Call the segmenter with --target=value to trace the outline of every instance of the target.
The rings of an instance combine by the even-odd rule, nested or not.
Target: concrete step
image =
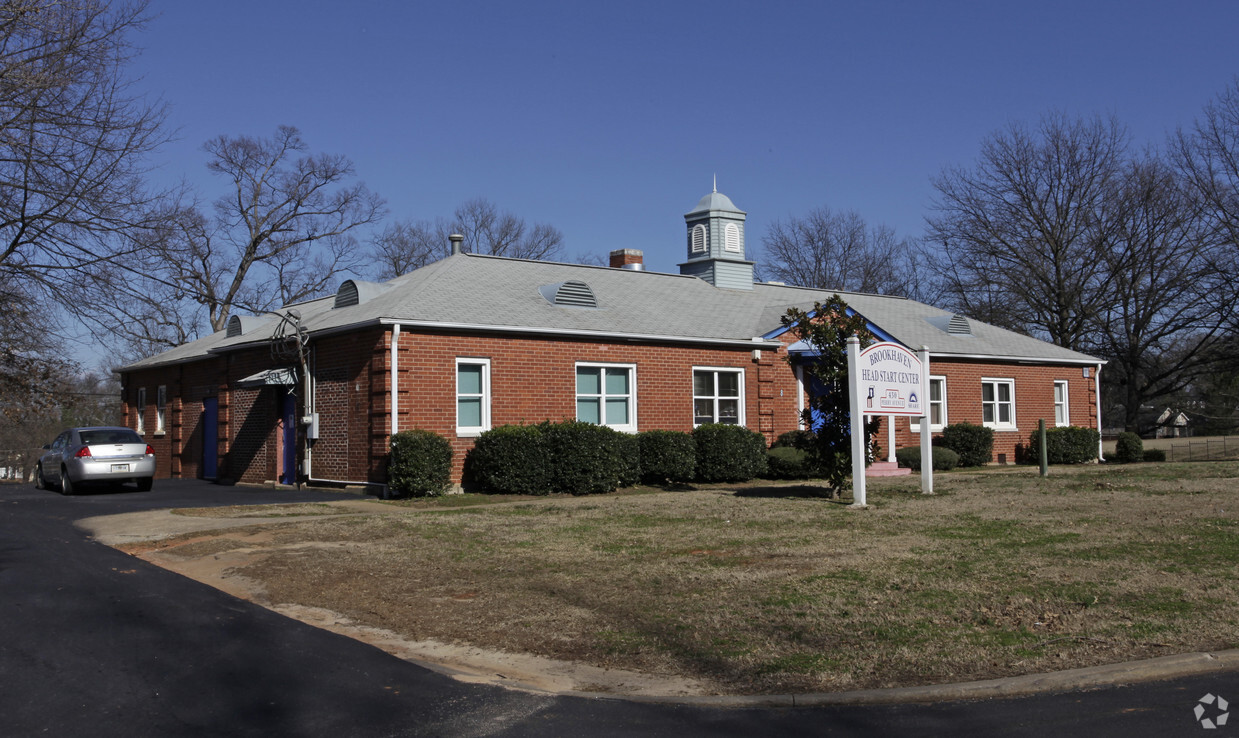
[[[866,477],[873,477],[903,476],[911,474],[911,469],[905,468],[900,468],[896,462],[882,461],[874,461],[866,470]]]

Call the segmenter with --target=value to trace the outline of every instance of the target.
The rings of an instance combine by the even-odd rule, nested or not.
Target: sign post
[[[858,336],[847,338],[853,474],[853,507],[866,507],[865,455],[868,439],[864,437],[863,415],[908,416],[921,418],[922,492],[932,494],[932,454],[929,409],[928,349],[922,347],[919,356],[900,344],[887,342],[877,343],[861,351]]]

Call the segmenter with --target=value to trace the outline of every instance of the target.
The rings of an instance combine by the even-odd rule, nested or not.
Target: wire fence
[[[1167,449],[1167,461],[1191,461],[1234,460],[1239,459],[1239,436],[1225,436],[1176,440],[1170,443]]]

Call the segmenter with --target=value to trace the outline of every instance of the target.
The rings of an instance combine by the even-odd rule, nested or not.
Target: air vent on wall
[[[571,280],[561,283],[543,286],[539,291],[548,302],[558,306],[597,308],[597,300],[589,285],[581,281]]]

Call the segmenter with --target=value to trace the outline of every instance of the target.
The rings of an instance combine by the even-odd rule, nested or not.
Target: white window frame
[[[713,422],[719,422],[718,404],[719,396],[715,394],[710,396],[698,396],[695,391],[695,373],[700,372],[724,372],[737,374],[739,379],[738,390],[737,425],[747,428],[746,411],[745,407],[746,401],[745,376],[745,368],[712,366],[693,366],[690,376],[690,386],[692,394],[692,402],[690,410],[694,428],[702,424],[697,422],[696,403],[697,399],[710,399],[714,400]],[[717,376],[715,382],[715,391],[717,394]]]
[[[136,432],[140,435],[145,434],[144,419],[146,400],[146,387],[140,387],[137,389],[136,410],[137,417],[136,424]]]
[[[692,228],[690,236],[692,253],[704,253],[708,251],[707,232],[705,226],[701,224],[697,224]]]
[[[931,385],[929,398],[926,398],[926,405],[929,409],[929,416],[932,420],[932,409],[934,405],[940,405],[940,416],[941,422],[935,424],[931,419],[930,432],[941,432],[948,423],[947,416],[947,378],[943,375],[929,375],[929,381]],[[941,382],[941,399],[937,401],[932,400],[932,386],[933,382]],[[921,433],[919,418],[913,417],[911,421],[911,433]]]
[[[997,378],[983,377],[981,381],[982,387],[982,426],[1005,431],[1017,430],[1015,380],[1011,378]],[[1001,414],[998,410],[1002,404],[1010,404],[1010,421],[1005,423],[1000,420]],[[1000,402],[998,387],[1005,384],[1009,389],[1010,398],[1009,403]],[[991,403],[987,403],[984,399],[984,387],[988,384],[994,385],[994,399]],[[993,421],[984,421],[986,404],[991,404],[994,406]]]
[[[455,393],[454,398],[454,412],[456,419],[456,433],[458,437],[475,437],[491,429],[491,364],[489,358],[457,357],[455,361],[454,370]],[[459,380],[461,366],[482,366],[482,393],[461,393]],[[481,426],[460,426],[459,401],[463,398],[479,398],[481,402]]]
[[[724,250],[730,252],[738,253],[741,251],[740,234],[740,230],[737,224],[733,223],[727,223],[724,229]]]
[[[157,387],[156,400],[156,423],[155,434],[162,434],[165,432],[166,412],[166,385],[160,385]]]
[[[637,433],[637,371],[636,364],[591,362],[575,362],[573,377],[574,407],[575,412],[576,401],[583,397],[599,398],[600,403],[600,424],[622,432]],[[581,395],[577,390],[576,383],[576,371],[582,368],[595,368],[600,369],[600,394]],[[629,376],[628,395],[611,395],[606,392],[605,373],[606,369],[622,369],[627,371]],[[628,416],[629,422],[625,424],[607,424],[606,419],[606,399],[627,398],[629,411]]]
[[[1070,417],[1069,389],[1069,382],[1066,380],[1054,380],[1054,390],[1055,426],[1060,427],[1068,426],[1071,424]],[[1062,390],[1062,398],[1060,403],[1058,396],[1059,386]],[[1062,420],[1059,419],[1059,411],[1061,405],[1061,410]]]

